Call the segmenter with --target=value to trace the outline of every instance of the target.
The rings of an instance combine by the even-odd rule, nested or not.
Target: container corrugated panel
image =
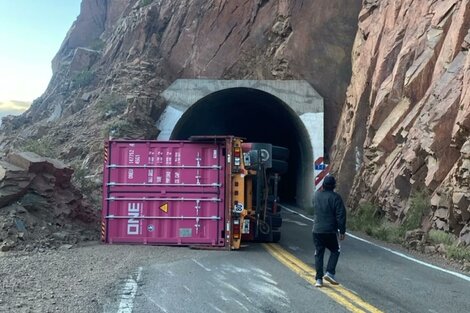
[[[158,192],[163,190],[167,192],[203,192],[218,193],[223,182],[223,158],[219,145],[189,142],[176,142],[172,141],[164,142],[149,141],[143,142],[121,142],[110,142],[110,159],[108,164],[109,176],[107,183],[110,192],[126,192],[133,191]]]
[[[225,160],[223,156],[223,145],[183,141],[179,142],[171,141],[166,142],[148,141],[109,141],[108,156],[105,166],[104,183],[103,216],[106,226],[106,242],[115,243],[165,244],[170,245],[201,245],[224,246],[225,192],[224,180],[225,176]]]
[[[206,244],[214,246],[224,246],[224,203],[215,195],[199,193],[193,194],[184,194],[184,198],[179,194],[144,194],[138,193],[128,194],[120,193],[111,195],[108,199],[109,207],[107,218],[108,222],[108,243],[131,243],[154,244],[182,245],[199,244]]]

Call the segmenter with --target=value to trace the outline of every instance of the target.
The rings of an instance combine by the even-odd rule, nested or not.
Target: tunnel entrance
[[[283,101],[271,94],[257,89],[242,87],[224,89],[211,93],[194,103],[181,117],[176,124],[169,139],[183,140],[195,135],[232,135],[246,138],[246,142],[263,142],[285,147],[290,150],[289,165],[289,170],[287,174],[283,175],[279,192],[281,202],[306,206],[310,203],[313,190],[313,176],[312,171],[313,153],[309,135],[298,115]]]

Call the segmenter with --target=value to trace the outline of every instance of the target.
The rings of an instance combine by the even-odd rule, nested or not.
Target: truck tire
[[[273,231],[272,234],[272,242],[275,243],[279,242],[281,238],[281,233],[278,229],[277,231]]]
[[[288,163],[285,161],[272,159],[272,166],[269,170],[272,172],[277,173],[282,175],[283,174],[287,173],[288,169]]]
[[[285,161],[288,160],[290,152],[288,151],[290,150],[284,147],[272,145],[272,159],[283,160]]]
[[[268,235],[272,228],[271,227],[268,223],[261,221],[260,220],[259,229],[260,233],[264,235]]]
[[[282,219],[281,214],[277,213],[278,214],[274,214],[270,215],[272,228],[280,228],[282,225]]]

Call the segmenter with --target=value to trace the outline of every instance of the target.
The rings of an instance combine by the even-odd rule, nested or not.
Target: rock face
[[[53,62],[53,77],[45,93],[33,103],[31,109],[20,117],[4,119],[0,140],[0,147],[19,145],[24,138],[40,139],[46,137],[53,141],[54,155],[67,160],[80,160],[84,168],[98,168],[102,154],[102,143],[109,133],[120,137],[155,138],[158,132],[154,124],[165,107],[159,94],[177,78],[252,79],[303,79],[309,81],[323,96],[328,110],[326,120],[330,126],[326,133],[326,143],[331,146],[351,73],[350,56],[357,25],[357,18],[361,5],[360,0],[345,1],[339,0],[289,0],[257,1],[225,0],[216,1],[198,0],[166,1],[156,0],[115,0],[111,1],[83,0],[80,15],[68,33]]]
[[[344,194],[351,190],[350,205],[354,209],[362,198],[378,203],[390,220],[403,220],[408,210],[411,196],[418,191],[426,191],[430,194],[431,206],[429,220],[432,227],[455,233],[465,244],[470,244],[470,60],[468,52],[470,45],[470,2],[457,0],[429,1],[391,0],[375,1],[365,0],[359,18],[359,26],[353,50],[353,73],[335,142],[334,157],[335,171],[340,173],[340,185]]]
[[[8,154],[5,161],[0,161],[0,246],[2,251],[7,251],[14,248],[31,250],[54,247],[66,243],[75,243],[82,240],[97,239],[95,228],[98,220],[98,211],[91,208],[82,198],[82,194],[70,183],[73,170],[57,160],[41,157],[35,153],[25,152]]]
[[[45,151],[68,161],[79,161],[82,167],[98,174],[101,169],[103,140],[109,136],[137,138],[155,138],[159,130],[154,126],[165,105],[159,94],[177,78],[245,79],[305,79],[325,98],[326,147],[333,146],[333,163],[343,194],[351,191],[350,204],[353,209],[360,200],[377,202],[391,221],[402,221],[406,216],[412,195],[419,190],[429,193],[431,207],[428,224],[435,228],[453,232],[465,243],[470,244],[470,91],[470,59],[468,52],[470,45],[470,3],[466,0],[417,1],[407,0],[362,0],[350,0],[256,0],[252,1],[230,0],[190,0],[172,1],[150,0],[83,0],[80,15],[68,33],[53,62],[54,75],[46,91],[24,115],[3,119],[0,134],[0,148],[21,147],[28,139],[42,144]],[[10,164],[4,172],[17,182],[17,187],[4,190],[6,202],[22,193],[30,177]]]

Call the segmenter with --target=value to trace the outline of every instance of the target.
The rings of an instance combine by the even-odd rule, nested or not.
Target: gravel
[[[0,252],[0,312],[103,312],[104,308],[113,308],[119,293],[117,289],[121,282],[125,281],[139,266],[145,266],[151,264],[172,262],[185,258],[202,256],[205,252],[186,248],[168,247],[116,245],[103,245],[97,242],[92,242],[84,246],[65,247],[58,250],[46,250],[42,253],[34,252]]]

